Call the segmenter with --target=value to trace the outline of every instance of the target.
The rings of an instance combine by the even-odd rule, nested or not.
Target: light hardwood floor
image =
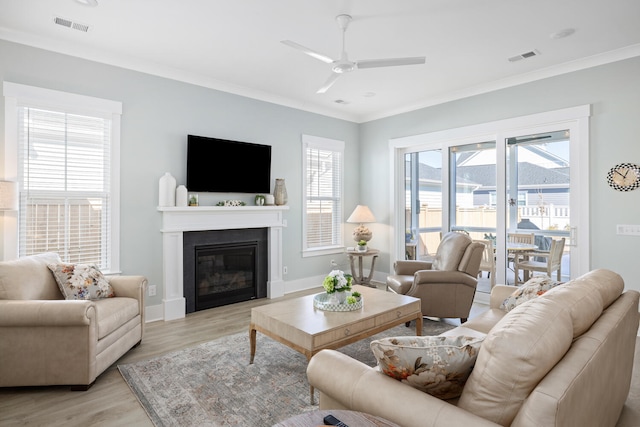
[[[20,425],[41,426],[154,426],[122,378],[115,364],[99,376],[92,388],[85,392],[73,392],[67,387],[0,388],[0,426],[16,426]],[[212,309],[190,314],[186,318],[167,322],[155,322],[147,324],[142,344],[121,358],[117,363],[129,363],[150,358],[174,350],[191,346],[223,336],[248,331],[251,307],[273,302],[265,298]],[[636,362],[632,382],[632,390],[617,427],[640,426],[640,398],[639,351],[640,345],[636,343]],[[317,289],[289,294],[284,299],[321,292]],[[470,318],[487,308],[481,305],[474,305]],[[459,324],[458,320],[449,320],[453,324]]]

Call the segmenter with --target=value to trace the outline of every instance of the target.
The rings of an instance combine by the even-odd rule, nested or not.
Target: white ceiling
[[[0,0],[0,38],[71,55],[192,83],[275,103],[357,122],[363,122],[500,88],[635,56],[640,56],[640,1],[636,0],[98,0],[98,7],[87,7],[74,0]],[[336,59],[341,51],[341,34],[334,17],[344,13],[354,17],[347,32],[347,51],[351,60],[403,57],[426,56],[426,64],[358,70],[345,74],[323,95],[315,91],[329,78],[331,66],[279,42],[291,40]],[[89,32],[84,32],[53,24],[56,16],[89,26]],[[541,55],[510,63],[508,58],[536,49]],[[552,34],[568,28],[576,30],[572,36],[552,39]]]

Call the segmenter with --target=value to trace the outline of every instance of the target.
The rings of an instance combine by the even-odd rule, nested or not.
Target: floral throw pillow
[[[408,337],[392,337],[372,341],[370,346],[383,373],[408,385],[441,399],[449,399],[458,397],[462,392],[465,383],[474,366],[483,338],[460,336],[412,336]]]
[[[59,288],[65,299],[70,300],[93,300],[114,297],[115,293],[112,287],[97,267],[92,265],[80,264],[56,263],[58,264],[48,264],[49,269],[52,271]]]
[[[522,285],[507,298],[503,302],[500,307],[504,311],[509,312],[519,305],[525,302],[535,298],[543,294],[549,290],[557,286],[561,283],[554,280],[545,275],[543,276],[535,276]]]

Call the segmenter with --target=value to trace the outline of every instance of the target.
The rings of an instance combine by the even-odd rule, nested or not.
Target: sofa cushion
[[[57,253],[43,253],[22,258],[17,260],[0,262],[0,299],[19,300],[58,300],[63,298],[59,290],[55,280],[51,272],[47,267],[48,263],[61,262]]]
[[[607,307],[622,294],[624,287],[623,279],[617,274],[608,270],[601,269],[590,272],[563,285],[549,291],[542,297],[552,299],[561,303],[567,307],[572,320],[574,339],[586,332],[599,317],[603,311]]]
[[[432,336],[426,337],[416,336],[410,337],[393,337],[372,341],[370,345],[382,372],[415,388],[442,399],[451,399],[459,396],[475,362],[482,341],[482,337],[448,336]]]
[[[489,332],[483,343],[474,368],[460,397],[458,407],[501,425],[510,425],[524,401],[539,382],[565,354],[571,345],[573,338],[572,320],[566,305],[551,298],[537,298],[521,304],[503,317]]]
[[[95,301],[98,330],[98,339],[102,339],[126,323],[140,314],[138,301],[136,299],[124,297],[111,298],[98,300]]]
[[[534,299],[560,284],[561,283],[552,279],[545,275],[546,276],[535,276],[519,287],[507,298],[503,302],[500,307],[502,309],[508,312],[512,310],[517,306],[529,300]]]
[[[85,264],[55,263],[48,264],[48,268],[51,270],[61,292],[66,300],[94,300],[115,297],[114,290],[97,267]]]

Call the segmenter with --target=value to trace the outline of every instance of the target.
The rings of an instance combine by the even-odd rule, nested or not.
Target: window
[[[5,104],[11,104],[11,112],[15,114],[15,128],[10,132],[15,137],[6,139],[5,151],[15,152],[15,175],[20,191],[20,204],[18,216],[18,256],[25,256],[45,252],[57,252],[65,262],[95,264],[103,271],[113,273],[118,271],[119,236],[118,222],[119,188],[117,156],[119,149],[119,133],[120,103],[25,86],[4,83]]]
[[[304,191],[303,226],[303,256],[319,255],[343,251],[342,208],[342,193],[344,142],[318,137],[303,135],[303,169]]]

